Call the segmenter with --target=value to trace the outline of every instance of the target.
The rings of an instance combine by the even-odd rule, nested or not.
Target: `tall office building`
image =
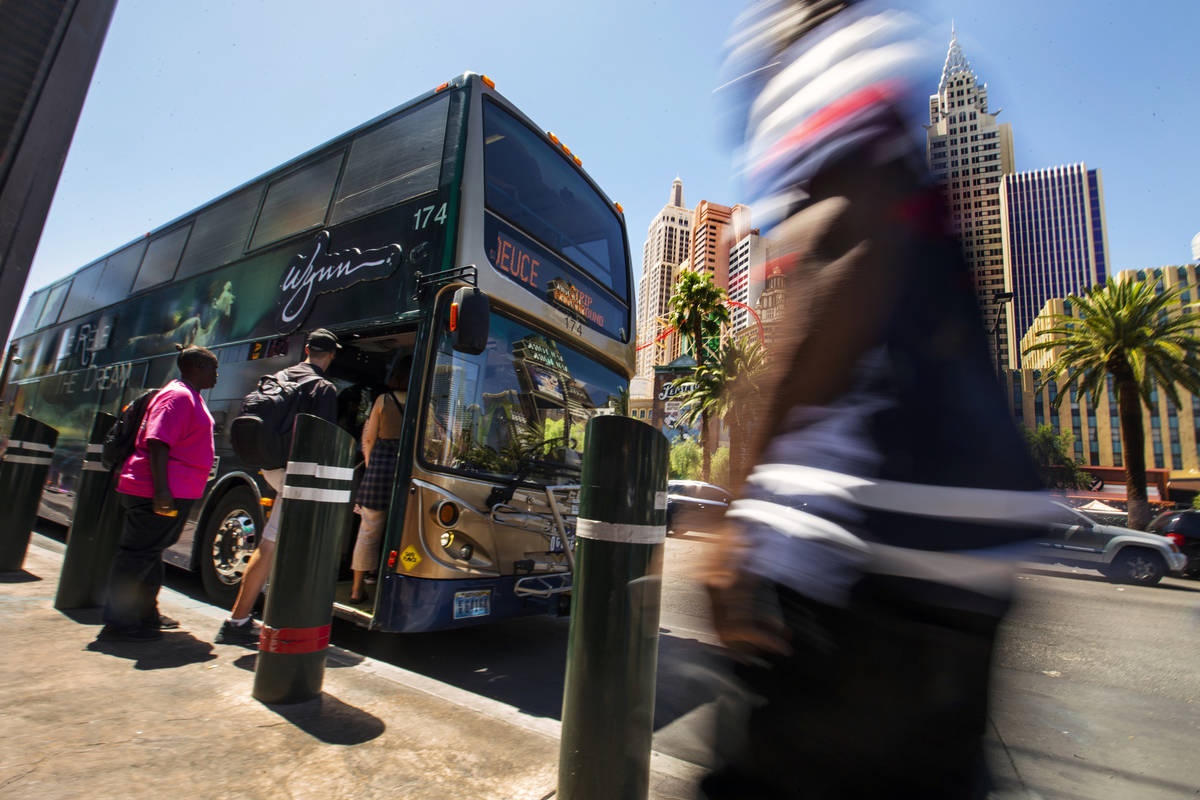
[[[653,365],[671,361],[666,350],[671,344],[660,338],[668,328],[660,322],[667,314],[667,303],[673,291],[679,265],[689,261],[692,221],[692,213],[684,204],[682,180],[677,177],[672,184],[668,203],[650,223],[643,249],[642,276],[638,287],[636,375],[653,381]]]
[[[1107,276],[1107,242],[1100,171],[1079,164],[1004,175],[1000,186],[1004,271],[1009,281],[1006,285],[1013,295],[1008,347],[1017,363],[1021,360],[1017,346],[1047,300],[1079,293],[1089,286],[1104,282]]]
[[[718,287],[727,289],[729,284],[729,263],[734,215],[749,214],[749,208],[739,204],[729,207],[703,200],[697,206],[694,212],[691,245],[691,270],[708,273]]]
[[[1009,305],[996,296],[1006,291],[1002,244],[1000,187],[1001,177],[1014,171],[1012,135],[1010,125],[997,123],[998,112],[988,112],[988,86],[977,79],[953,32],[937,93],[929,97],[929,124],[927,128],[927,158],[931,170],[943,185],[951,215],[962,242],[985,323],[997,336],[990,337],[993,360],[1002,366],[1010,366],[1012,358],[1009,342]]]
[[[754,309],[765,287],[765,241],[760,237],[758,229],[753,229],[735,243],[729,251],[729,268],[728,295],[729,299]],[[754,318],[748,309],[742,306],[733,306],[730,310],[730,331],[735,335],[752,328],[757,328]]]

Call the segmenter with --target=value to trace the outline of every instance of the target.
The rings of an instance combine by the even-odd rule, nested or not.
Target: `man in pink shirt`
[[[158,614],[157,597],[163,578],[162,552],[177,541],[194,501],[203,496],[214,458],[213,419],[199,393],[216,385],[218,357],[203,347],[187,347],[180,352],[177,361],[181,379],[169,381],[151,400],[136,439],[135,449],[121,469],[117,489],[125,510],[124,528],[111,567],[107,600],[103,613],[104,627],[97,638],[108,641],[146,641],[161,638],[161,628],[177,627],[178,623]]]

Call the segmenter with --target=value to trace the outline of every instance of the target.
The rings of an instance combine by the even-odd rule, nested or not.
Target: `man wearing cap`
[[[251,615],[254,605],[270,574],[283,499],[280,491],[284,483],[285,469],[262,470],[263,477],[277,493],[274,505],[257,547],[248,563],[229,619],[224,622],[215,639],[218,644],[257,645],[259,633]],[[287,379],[299,385],[301,394],[297,413],[311,414],[336,424],[337,416],[337,389],[324,375],[341,346],[335,334],[321,327],[309,334],[306,341],[305,360],[281,372]]]

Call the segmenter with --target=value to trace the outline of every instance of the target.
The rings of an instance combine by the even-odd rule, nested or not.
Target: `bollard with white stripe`
[[[349,527],[355,439],[337,426],[313,415],[299,414],[296,419],[291,453],[280,495],[284,501],[275,513],[281,513],[273,570],[265,605],[252,696],[265,703],[295,703],[315,698],[321,694],[340,552]]]
[[[15,416],[12,430],[0,466],[0,496],[5,500],[0,506],[0,573],[20,571],[24,560],[58,434],[56,429],[23,414]]]
[[[564,694],[557,797],[563,800],[644,800],[648,794],[663,553],[666,534],[667,439],[653,427],[628,417],[600,416],[587,422],[575,550],[575,570]]]
[[[54,607],[63,610],[100,606],[104,603],[109,568],[119,540],[123,519],[122,509],[114,489],[114,472],[105,468],[101,462],[102,442],[116,420],[115,415],[100,411],[95,417],[76,488],[75,501]]]

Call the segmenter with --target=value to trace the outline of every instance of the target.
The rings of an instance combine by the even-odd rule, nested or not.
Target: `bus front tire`
[[[263,526],[262,513],[254,492],[246,487],[237,487],[224,494],[207,517],[198,552],[200,564],[199,568],[205,593],[214,604],[227,608],[234,602],[247,564],[258,542],[258,537]]]

